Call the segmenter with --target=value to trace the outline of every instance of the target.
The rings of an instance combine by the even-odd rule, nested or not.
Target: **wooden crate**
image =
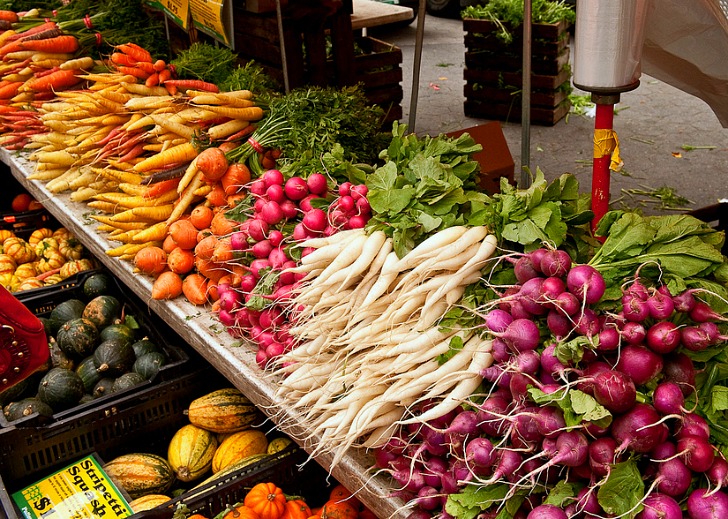
[[[466,82],[464,89],[465,101],[464,108],[466,116],[515,121],[521,118],[522,61],[522,29],[510,30],[514,37],[511,42],[505,42],[498,36],[499,26],[487,20],[463,19],[466,48],[464,78]],[[532,24],[531,86],[531,120],[533,124],[553,125],[568,113],[570,106],[568,95],[571,74],[569,64],[570,57],[568,23],[562,22],[556,24]]]

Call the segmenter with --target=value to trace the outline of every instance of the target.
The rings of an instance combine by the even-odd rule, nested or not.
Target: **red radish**
[[[245,232],[241,231],[236,231],[231,234],[230,239],[230,243],[232,250],[237,251],[242,251],[247,250],[248,246],[248,241],[247,243],[248,236]]]
[[[365,198],[361,198],[356,201],[356,216],[371,216],[371,207],[369,201]]]
[[[273,247],[269,240],[263,240],[266,241],[270,244],[271,248],[267,256],[270,261],[273,268],[279,270],[284,268],[284,265],[289,259],[285,252],[282,248],[278,247],[274,248]],[[257,243],[263,243],[262,241]]]
[[[309,186],[306,180],[297,176],[293,176],[286,181],[284,189],[286,197],[291,200],[296,201],[301,200],[309,194]]]
[[[260,259],[268,257],[273,249],[273,247],[269,240],[265,239],[255,243],[251,248],[251,252],[255,257]]]
[[[271,169],[264,172],[261,178],[264,182],[267,188],[273,185],[277,185],[282,186],[284,182],[284,176],[279,170],[275,169]]]
[[[289,220],[297,217],[299,213],[298,207],[296,205],[294,201],[286,199],[279,204],[285,218]]]
[[[269,224],[263,220],[255,218],[248,220],[249,224],[247,228],[247,232],[252,239],[256,241],[260,241],[266,238],[269,231]]]
[[[251,183],[249,189],[252,194],[258,196],[264,196],[267,188],[265,181],[261,178],[256,180]]]
[[[303,198],[299,203],[299,208],[305,213],[311,210],[312,208],[311,201],[315,199],[320,198],[318,195],[311,194]]]
[[[256,287],[257,281],[255,277],[251,272],[242,276],[240,282],[240,290],[247,293],[251,292]]]
[[[309,191],[313,194],[317,195],[322,196],[326,194],[328,190],[328,185],[326,177],[320,173],[314,173],[309,175],[306,181]]]
[[[321,232],[326,228],[327,224],[327,219],[326,214],[323,210],[319,209],[312,209],[304,215],[301,223],[305,226],[304,227],[310,231],[317,232]]]
[[[359,184],[351,186],[350,193],[354,200],[364,199],[368,193],[368,187],[364,184]]]
[[[338,192],[339,196],[349,196],[351,193],[352,183],[350,182],[344,182],[339,185]]]
[[[368,219],[363,216],[352,216],[348,221],[347,228],[351,229],[365,228]]]
[[[282,209],[278,202],[270,200],[265,203],[260,211],[260,219],[269,225],[277,225],[285,219],[285,216]]]
[[[281,203],[286,199],[286,195],[283,187],[279,184],[274,184],[267,187],[265,196],[269,199],[277,203]]]
[[[261,275],[261,271],[272,266],[268,259],[254,259],[250,264],[250,271],[255,277],[259,279]]]
[[[342,196],[335,202],[335,206],[343,212],[348,213],[354,211],[356,204],[355,200],[350,196]]]
[[[279,247],[283,241],[284,237],[282,232],[276,229],[271,231],[268,235],[268,239],[273,247]]]

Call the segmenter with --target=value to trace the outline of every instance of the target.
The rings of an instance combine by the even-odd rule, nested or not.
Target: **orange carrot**
[[[136,44],[130,42],[126,44],[118,45],[115,48],[140,62],[146,62],[153,63],[154,61],[150,53],[145,49]]]
[[[219,92],[218,86],[212,83],[206,82],[202,80],[188,79],[179,79],[175,80],[169,80],[164,83],[176,86],[177,88],[186,89],[192,89],[205,91],[215,93]]]
[[[181,178],[173,178],[165,181],[157,182],[151,185],[146,191],[144,195],[145,198],[154,198],[159,196],[176,188]]]
[[[0,49],[0,56],[4,56],[10,53],[20,51],[25,49],[21,46],[20,42],[16,40],[12,40],[4,44]]]
[[[152,298],[156,300],[168,299],[172,299],[182,294],[182,280],[179,275],[171,271],[164,271],[154,281],[152,288]]]
[[[115,52],[111,54],[111,62],[117,65],[128,66],[135,66],[138,62],[134,59],[127,55],[121,52]]]
[[[167,66],[165,61],[161,59],[160,59],[155,62],[153,66],[155,71],[159,72],[163,71],[166,67]]]
[[[9,82],[9,83],[0,87],[0,99],[9,99],[13,97],[17,94],[20,87],[24,82]]]
[[[139,79],[146,80],[150,74],[139,68],[135,66],[131,67],[125,66],[117,66],[118,71],[123,74],[128,74],[133,76]]]
[[[164,69],[160,71],[159,72],[159,84],[162,85],[171,78],[171,71],[167,68]]]
[[[7,22],[13,23],[18,22],[19,19],[18,14],[13,11],[7,10],[0,10],[0,20],[9,21]]]
[[[157,72],[154,68],[154,64],[147,62],[141,61],[136,64],[136,67],[151,75]]]
[[[28,91],[48,91],[60,89],[72,86],[80,82],[80,80],[75,74],[76,70],[59,70],[40,78],[34,78],[27,81],[21,88],[23,90]]]
[[[157,86],[159,83],[159,72],[155,72],[149,76],[145,81],[145,85],[149,87]]]
[[[163,85],[167,90],[170,95],[173,96],[177,94],[178,90],[177,86],[169,84],[168,85],[168,81],[165,81]]]
[[[194,273],[186,276],[183,281],[182,286],[183,293],[190,303],[197,305],[202,305],[208,302],[208,280],[200,274]]]
[[[64,53],[75,53],[80,47],[78,40],[74,35],[62,35],[51,38],[39,40],[22,40],[21,45],[23,49],[43,52]]]

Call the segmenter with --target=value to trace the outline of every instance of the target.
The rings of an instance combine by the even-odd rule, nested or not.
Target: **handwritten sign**
[[[119,490],[111,481],[103,470],[99,461],[94,455],[90,455],[73,464],[13,494],[13,499],[26,519],[84,519],[97,518],[112,519],[129,517],[133,513],[124,497]]]

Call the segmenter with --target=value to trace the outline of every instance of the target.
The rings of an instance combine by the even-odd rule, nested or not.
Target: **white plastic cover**
[[[642,72],[702,99],[712,108],[723,127],[728,127],[728,0],[648,0],[652,4],[647,17],[642,58]]]

